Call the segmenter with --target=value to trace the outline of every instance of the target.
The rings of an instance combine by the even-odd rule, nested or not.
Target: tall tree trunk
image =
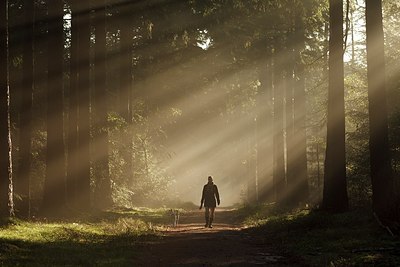
[[[373,194],[373,209],[381,218],[388,219],[395,219],[395,187],[391,165],[391,160],[388,136],[388,122],[385,77],[384,40],[382,21],[382,4],[380,0],[366,0],[366,4],[367,64],[369,111],[370,134],[369,139],[371,173],[371,177]]]
[[[256,168],[257,168],[256,163],[256,153],[255,155],[256,149],[256,122],[253,114],[248,114],[249,124],[249,128],[250,130],[247,139],[247,145],[248,143],[247,150],[247,185],[248,203],[254,204],[258,202],[258,180]]]
[[[48,49],[49,53],[48,58],[48,74],[47,97],[47,142],[46,165],[46,175],[44,188],[43,205],[43,212],[47,215],[58,215],[65,206],[65,162],[63,132],[63,52],[64,48],[63,33],[63,0],[53,0],[48,2],[49,25],[48,26]]]
[[[34,0],[30,0],[23,3],[24,15],[24,32],[23,55],[23,72],[20,108],[20,115],[19,154],[19,160],[17,174],[17,179],[15,182],[15,192],[22,198],[20,203],[17,202],[17,210],[20,216],[25,217],[30,217],[30,178],[31,156],[32,123],[32,112],[33,82],[33,71],[34,67],[33,56],[34,15]]]
[[[43,205],[43,210],[46,215],[56,215],[61,209],[65,207],[65,168],[63,130],[63,52],[64,48],[63,31],[63,0],[55,0],[48,3],[48,13],[49,17],[48,34],[48,49],[49,53],[48,60],[48,74],[47,97],[47,142],[46,165],[46,176],[44,188]]]
[[[307,165],[307,154],[306,131],[306,127],[305,123],[306,119],[306,100],[305,89],[304,70],[304,66],[300,59],[296,59],[296,75],[297,79],[295,87],[294,119],[294,126],[295,138],[294,145],[295,147],[294,156],[296,163],[295,171],[296,175],[296,201],[299,202],[305,203],[309,196],[308,176]]]
[[[32,118],[34,123],[36,117],[45,118],[47,110],[47,106],[40,103],[46,103],[46,86],[48,81],[47,76],[47,70],[48,68],[47,63],[48,59],[47,38],[48,21],[47,10],[47,3],[40,1],[38,4],[36,1],[35,10],[34,41],[34,65],[34,95],[33,99],[34,101],[33,105],[34,113]]]
[[[320,191],[320,175],[321,177],[320,172],[320,155],[319,142],[319,138],[317,135],[316,148],[316,152],[317,168],[317,187],[319,193]]]
[[[11,150],[10,125],[9,107],[10,103],[10,99],[8,81],[8,18],[7,14],[8,8],[8,1],[2,1],[0,8],[0,145],[1,149],[0,162],[0,218],[14,215],[13,195]]]
[[[130,22],[129,5],[125,3],[119,10],[120,43],[120,80],[119,103],[120,113],[127,123],[131,123],[131,105],[132,83],[132,44],[133,40],[131,23]]]
[[[68,151],[67,156],[67,181],[66,185],[67,191],[67,201],[68,205],[75,207],[79,206],[77,197],[78,185],[78,170],[79,166],[78,143],[78,83],[79,57],[79,17],[78,13],[79,11],[78,7],[79,3],[77,0],[70,0],[71,10],[71,42],[70,76],[69,97],[68,120],[68,134],[67,147]]]
[[[95,156],[96,157],[94,169],[94,175],[96,179],[95,196],[95,202],[98,208],[107,208],[112,205],[111,184],[109,170],[108,134],[107,125],[107,112],[108,108],[107,104],[106,85],[106,19],[106,1],[103,0],[100,7],[96,10],[95,33],[95,78],[94,101],[94,120],[95,124],[94,143],[93,147]]]
[[[78,87],[78,119],[77,123],[78,127],[78,151],[79,165],[77,170],[78,174],[76,198],[77,202],[81,210],[89,210],[91,205],[90,204],[90,143],[90,3],[86,2],[84,3],[80,2],[79,5],[81,9],[79,9],[78,31],[79,35],[78,40],[79,51],[78,80],[77,79]]]
[[[132,44],[133,40],[131,23],[130,24],[129,4],[124,4],[119,10],[120,45],[119,63],[120,71],[119,106],[119,113],[125,120],[127,122],[128,128],[126,132],[121,134],[121,139],[127,144],[126,149],[121,153],[125,163],[123,170],[123,175],[130,183],[133,176],[133,168],[132,155],[133,151],[132,136],[130,127],[132,123],[132,109],[131,105],[132,89]]]
[[[272,62],[269,55],[268,58],[263,62],[259,68],[261,85],[257,95],[257,165],[258,179],[259,197],[260,201],[272,201],[272,168],[272,157],[270,151],[272,151],[272,73]]]
[[[34,141],[36,129],[45,129],[46,125],[45,119],[47,110],[46,99],[47,98],[46,91],[48,79],[47,78],[47,71],[48,67],[47,62],[49,53],[47,47],[47,32],[48,26],[47,5],[45,1],[35,1],[35,14],[34,37],[34,81],[32,115],[32,141]],[[40,170],[40,175],[30,175],[31,180],[30,185],[31,208],[32,216],[34,210],[40,210],[42,204],[41,202],[43,195],[43,179],[45,176],[44,170]],[[45,167],[45,158],[43,158],[43,163],[41,157],[37,158],[33,157],[34,154],[32,152],[32,164],[31,168],[34,168],[35,162],[37,160]]]
[[[343,211],[348,209],[348,202],[346,178],[345,143],[345,124],[344,101],[344,78],[343,55],[343,0],[329,0],[330,25],[329,56],[329,77],[328,100],[327,129],[327,141],[324,178],[323,203],[323,208],[330,211],[337,212]]]
[[[295,204],[295,195],[298,189],[296,181],[297,183],[296,162],[295,153],[296,147],[294,141],[295,141],[294,128],[294,81],[293,77],[294,65],[295,61],[294,60],[293,47],[292,43],[293,41],[292,32],[288,32],[289,38],[287,38],[287,46],[285,53],[285,74],[284,79],[285,101],[285,126],[286,132],[285,136],[286,142],[286,166],[287,194],[285,198],[286,203],[291,205]]]
[[[273,97],[274,101],[273,114],[274,114],[273,123],[273,177],[275,192],[275,198],[278,203],[282,204],[286,191],[285,169],[284,154],[284,131],[283,124],[284,116],[283,118],[284,102],[283,72],[282,70],[284,61],[281,54],[277,53],[274,58],[274,82]]]
[[[300,1],[296,1],[298,5],[295,5],[295,20],[294,57],[293,62],[295,62],[294,71],[294,76],[295,78],[294,85],[294,147],[293,152],[295,161],[296,185],[296,193],[295,200],[298,202],[306,202],[308,198],[309,194],[307,164],[306,126],[305,124],[306,120],[306,98],[305,89],[304,66],[301,56],[301,50],[303,50],[305,46],[305,37],[303,21],[302,20],[304,16],[303,7]]]

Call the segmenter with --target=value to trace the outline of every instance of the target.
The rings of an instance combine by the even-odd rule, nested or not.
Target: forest
[[[0,263],[5,266],[256,266],[400,266],[400,193],[400,1],[382,0],[92,0],[1,0],[0,31]],[[205,201],[206,229],[204,225],[203,205],[205,185],[218,185],[216,210]]]

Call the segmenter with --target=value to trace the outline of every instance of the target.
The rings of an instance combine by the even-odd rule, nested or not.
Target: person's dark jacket
[[[211,182],[210,184],[210,182],[205,185],[204,185],[202,193],[201,203],[202,205],[204,201],[204,207],[216,207],[217,202],[219,206],[220,202],[219,194],[217,186],[213,183]]]

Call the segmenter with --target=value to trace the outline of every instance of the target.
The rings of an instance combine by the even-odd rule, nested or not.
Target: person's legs
[[[206,222],[205,227],[208,227],[209,225],[210,208],[209,207],[205,207],[205,220]]]
[[[210,214],[208,227],[211,228],[212,228],[212,224],[214,217],[215,207],[210,207]]]

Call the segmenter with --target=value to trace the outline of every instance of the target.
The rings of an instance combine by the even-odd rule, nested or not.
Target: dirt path
[[[163,232],[164,236],[160,241],[150,243],[145,246],[144,252],[138,262],[140,266],[286,266],[291,265],[286,258],[281,255],[273,248],[269,248],[265,246],[265,237],[255,236],[239,226],[234,221],[229,210],[218,210],[216,214],[215,222],[212,229],[208,228],[204,228],[203,216],[203,212],[194,212],[181,216],[179,226],[175,228],[169,227]]]

